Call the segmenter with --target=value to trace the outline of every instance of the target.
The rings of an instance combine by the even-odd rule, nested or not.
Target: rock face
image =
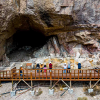
[[[51,42],[46,46],[44,46],[44,50],[43,51],[48,48],[48,52],[46,54],[49,52],[50,55],[53,55],[53,53],[56,55],[63,55],[65,56],[69,54],[74,55],[79,51],[82,56],[84,52],[88,54],[95,52],[99,52],[100,48],[99,46],[100,32],[100,0],[0,0],[0,59],[2,59],[3,55],[8,51],[7,47],[12,45],[13,41],[8,41],[8,39],[12,37],[16,32],[20,30],[21,31],[33,30],[33,36],[35,37],[36,32],[35,34],[34,30],[46,36],[50,36],[55,35],[58,37],[58,41],[55,40],[55,38],[52,38],[52,44]],[[79,45],[80,45],[77,52],[77,49],[75,54],[74,49]],[[59,47],[57,43],[55,42],[59,42],[60,46]]]

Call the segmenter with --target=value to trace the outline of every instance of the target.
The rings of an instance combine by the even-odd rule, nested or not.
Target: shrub
[[[87,97],[78,97],[78,99],[76,100],[88,100]]]

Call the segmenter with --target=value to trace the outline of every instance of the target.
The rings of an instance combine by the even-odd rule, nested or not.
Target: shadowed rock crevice
[[[53,27],[53,25],[51,23],[51,19],[49,13],[47,11],[43,11],[43,9],[39,9],[41,10],[39,11],[41,19],[45,22],[48,27]]]

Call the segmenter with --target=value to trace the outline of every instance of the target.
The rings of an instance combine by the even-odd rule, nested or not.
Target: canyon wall
[[[95,52],[99,53],[100,47],[99,43],[100,37],[100,0],[0,0],[0,60],[6,52],[7,46],[9,46],[11,42],[7,43],[9,42],[7,40],[12,37],[13,34],[18,30],[29,30],[31,26],[31,29],[39,30],[40,32],[46,36],[57,36],[58,41],[60,46],[55,45],[55,43],[51,44],[51,42],[48,46],[48,49],[50,49],[50,45],[52,45],[57,54],[61,55],[63,53],[60,51],[64,51],[63,54],[64,55],[77,55],[77,52],[79,52],[83,57],[85,53],[87,54],[91,54]],[[51,50],[49,50],[49,52],[54,52]],[[78,50],[75,50],[75,48],[78,48]],[[33,35],[35,36],[35,32]],[[51,40],[54,41],[56,40]]]

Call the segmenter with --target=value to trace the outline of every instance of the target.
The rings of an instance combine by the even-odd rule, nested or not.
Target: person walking
[[[67,66],[66,62],[63,67],[64,67],[64,69],[63,73],[66,73]]]
[[[68,62],[68,69],[71,69],[70,62]],[[67,73],[70,73],[70,70],[67,70]]]
[[[52,69],[52,65],[50,61],[49,65],[49,69]],[[51,70],[48,71],[51,72]]]

